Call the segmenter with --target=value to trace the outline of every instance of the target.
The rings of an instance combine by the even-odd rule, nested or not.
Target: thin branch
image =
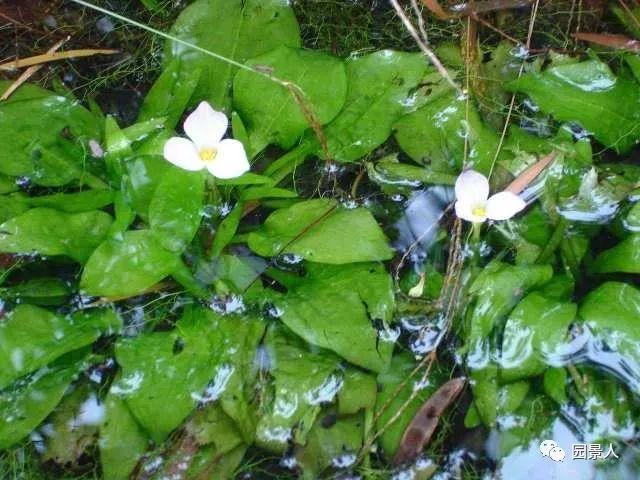
[[[10,85],[0,98],[0,102],[6,100],[24,83],[33,75],[42,68],[43,64],[38,64],[29,67]],[[54,54],[64,43],[70,39],[70,35],[65,38],[59,41],[50,48],[47,52],[47,54]]]
[[[65,59],[91,56],[96,55],[107,55],[119,53],[119,50],[107,49],[79,49],[75,50],[70,50],[62,52],[49,51],[45,54],[38,55],[21,59],[17,59],[0,64],[0,71],[10,71],[25,67],[38,66],[46,63],[53,62]],[[66,39],[60,42],[65,43]]]
[[[420,35],[409,19],[401,6],[399,5],[398,0],[389,0],[407,30],[415,40],[419,48],[430,61],[440,74],[459,94],[463,94],[463,91],[453,79],[447,70],[435,54],[425,43],[421,38]]]

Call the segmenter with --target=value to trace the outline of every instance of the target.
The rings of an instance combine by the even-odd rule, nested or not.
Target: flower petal
[[[458,201],[455,204],[456,215],[460,218],[467,221],[475,223],[482,223],[486,220],[487,216],[480,216],[473,214],[474,205],[466,202]]]
[[[487,178],[479,172],[472,170],[466,170],[459,175],[456,181],[455,186],[456,199],[470,205],[483,204],[489,196],[489,183]]]
[[[526,207],[526,203],[517,195],[508,191],[502,191],[490,197],[487,202],[487,217],[493,220],[505,220],[512,217]]]
[[[227,179],[239,177],[250,169],[250,165],[248,161],[246,152],[242,143],[239,141],[231,139],[225,139],[218,144],[217,149],[217,154],[214,161],[210,162],[207,166],[207,168],[211,174],[218,178]]]
[[[180,168],[191,171],[202,170],[205,166],[198,153],[198,151],[194,143],[187,139],[178,137],[172,137],[164,144],[164,155],[165,159]]]
[[[212,147],[218,143],[224,135],[228,127],[228,120],[225,114],[215,110],[206,102],[201,102],[198,106],[186,119],[183,126],[186,134],[196,145],[199,150],[208,147]]]

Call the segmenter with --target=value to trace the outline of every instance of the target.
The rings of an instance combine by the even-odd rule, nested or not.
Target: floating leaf
[[[89,295],[115,297],[126,297],[139,294],[159,282],[177,269],[179,265],[179,258],[176,254],[165,249],[156,238],[152,232],[147,230],[126,231],[121,239],[110,239],[101,244],[94,252],[85,265],[80,284],[81,289]]]
[[[28,176],[37,184],[48,186],[61,186],[78,179],[83,175],[84,150],[79,143],[91,139],[101,139],[101,123],[97,117],[80,105],[77,100],[51,92],[30,84],[23,84],[11,97],[0,104],[0,143],[3,147],[0,151],[0,173],[11,176]],[[5,91],[12,82],[0,80],[0,90]],[[74,138],[68,139],[69,134]]]
[[[112,223],[112,218],[107,213],[100,211],[95,211],[72,214],[60,212],[49,208],[34,208],[19,216],[13,218],[0,225],[0,251],[15,253],[29,254],[36,253],[50,256],[65,255],[83,264],[105,237]]]
[[[311,353],[293,339],[275,330],[271,330],[267,337],[266,345],[269,356],[274,367],[271,374],[274,378],[275,397],[267,412],[259,419],[256,442],[262,447],[275,452],[284,452],[290,440],[300,444],[305,444],[306,437],[320,411],[322,403],[330,402],[341,387],[341,377],[336,373],[340,360],[332,354],[323,352]]]
[[[614,272],[635,273],[640,273],[640,234],[631,234],[613,248],[601,252],[596,259],[592,269],[598,273],[610,273]]]
[[[352,57],[346,62],[348,83],[348,90],[344,108],[335,120],[325,128],[330,158],[342,162],[353,162],[368,154],[384,142],[392,134],[392,127],[400,117],[418,108],[423,100],[421,92],[416,91],[421,82],[429,83],[427,76],[431,71],[422,54],[401,52],[389,50],[383,50],[366,55]],[[434,85],[440,80],[435,76],[430,80]]]
[[[119,396],[125,400],[133,415],[156,442],[161,442],[182,422],[201,399],[207,386],[214,376],[217,359],[207,336],[202,334],[202,329],[206,327],[206,320],[198,323],[190,315],[185,322],[179,322],[179,329],[172,332],[159,332],[146,334],[130,339],[121,339],[116,346],[116,358],[122,369],[122,376],[118,382],[112,385],[110,394]],[[166,405],[170,399],[171,408],[167,410]]]
[[[105,480],[119,480],[128,477],[147,448],[149,439],[138,424],[124,401],[118,395],[108,394],[104,402],[105,406],[105,420],[100,429],[100,439],[99,443],[102,472]]]
[[[393,349],[395,338],[389,331],[375,329],[371,319],[378,320],[381,328],[386,328],[385,323],[390,321],[394,306],[394,298],[391,278],[381,265],[363,263],[343,266],[319,265],[308,265],[306,281],[291,289],[283,296],[274,296],[274,304],[282,312],[280,318],[291,330],[311,344],[331,350],[355,365],[377,372],[384,370],[387,366]]]
[[[72,315],[59,316],[39,307],[24,304],[17,306],[0,325],[0,364],[4,365],[0,373],[0,390],[17,378],[41,368],[66,353],[90,344],[105,332],[113,333],[120,328],[120,320],[111,310],[82,311]]]
[[[59,402],[72,381],[81,368],[82,363],[78,363],[87,352],[78,353],[80,354],[62,358],[57,362],[30,375],[19,380],[7,388],[0,391],[0,442],[0,449],[5,449],[20,441],[47,417]]]
[[[354,464],[357,458],[357,454],[363,444],[364,419],[362,414],[338,418],[335,422],[328,425],[325,424],[327,418],[338,415],[331,411],[322,413],[314,424],[308,435],[306,445],[297,449],[295,456],[298,464],[303,469],[302,479],[311,480],[322,478],[320,474],[328,467],[346,468]]]
[[[608,349],[617,352],[621,357],[619,368],[633,380],[629,382],[631,387],[637,394],[640,390],[637,378],[640,378],[640,350],[638,346],[640,342],[640,324],[638,320],[640,316],[640,290],[628,284],[617,282],[606,282],[588,294],[580,305],[579,316],[589,328],[597,339],[605,343]]]
[[[182,253],[193,239],[197,231],[201,221],[205,182],[205,177],[199,172],[190,172],[171,167],[162,178],[154,193],[149,206],[149,221],[151,230],[155,232],[162,245],[170,251]]]
[[[577,310],[577,305],[570,303],[566,303],[551,299],[534,292],[525,297],[514,309],[507,320],[503,334],[502,347],[502,354],[500,358],[500,373],[502,381],[509,382],[542,374],[548,366],[549,361],[560,345],[566,340],[568,327],[574,320]]]
[[[260,228],[249,235],[248,244],[251,249],[262,256],[271,256],[283,253],[293,253],[313,262],[337,264],[391,259],[392,252],[382,231],[369,211],[363,208],[349,209],[339,206],[335,200],[319,199],[299,202],[290,207],[281,209],[271,214]]]
[[[149,206],[156,189],[168,171],[172,171],[171,164],[162,157],[158,155],[139,155],[128,160],[125,165],[126,173],[123,179],[123,189],[124,197],[139,216],[144,220],[148,220],[149,216]]]
[[[300,47],[299,28],[293,12],[287,0],[197,0],[183,10],[170,31],[172,35],[230,59],[242,63],[280,46]],[[165,50],[167,66],[176,58],[182,61],[177,82],[182,80],[183,72],[190,72],[200,70],[199,82],[192,97],[192,103],[207,99],[215,108],[228,110],[230,102],[230,89],[237,67],[179,43],[168,40]]]
[[[543,112],[553,115],[557,120],[578,122],[600,142],[620,153],[625,153],[640,140],[640,90],[635,82],[623,77],[616,77],[606,64],[596,60],[589,60],[578,63],[572,63],[553,66],[541,72],[528,73],[507,85],[514,91],[521,92],[530,95]]]
[[[57,278],[45,277],[41,278],[33,278],[13,286],[0,288],[0,297],[11,299],[15,301],[45,306],[50,305],[62,305],[71,294],[71,290],[67,283]]]
[[[87,212],[101,209],[113,203],[114,195],[112,191],[108,189],[99,189],[97,190],[90,190],[74,193],[61,193],[49,195],[29,197],[25,199],[26,203],[33,207],[45,207],[69,213]]]
[[[164,124],[167,129],[174,129],[182,116],[200,80],[200,69],[186,68],[179,58],[173,58],[165,67],[148,92],[141,107],[137,121],[141,122],[161,117],[166,117]]]
[[[463,99],[457,98],[455,93],[443,95],[429,102],[423,107],[399,120],[394,126],[396,139],[401,148],[417,163],[429,164],[434,172],[457,173],[462,169],[462,159],[475,169],[487,174],[491,167],[499,140],[498,134],[483,123],[474,105],[470,105]]]
[[[412,356],[406,353],[401,353],[393,357],[389,368],[378,376],[378,382],[380,387],[376,402],[376,414],[380,416],[376,425],[376,431],[385,427],[390,420],[397,415],[400,409],[413,393],[414,389],[418,389],[417,395],[406,407],[394,422],[385,428],[384,432],[380,437],[379,444],[382,448],[385,458],[392,459],[395,455],[405,431],[420,407],[438,387],[442,379],[442,373],[432,370],[429,375],[429,381],[424,384],[417,384],[421,374],[408,380],[409,374],[415,369],[416,364]],[[397,392],[400,383],[404,383],[403,387]]]
[[[284,47],[281,47],[248,61],[247,65],[260,68],[269,68],[274,76],[292,83],[304,93],[301,97],[302,105],[297,101],[291,90],[266,78],[241,69],[234,79],[234,107],[242,116],[250,137],[250,144],[255,154],[269,144],[276,144],[286,149],[290,149],[310,126],[309,114],[313,114],[314,120],[323,125],[331,121],[340,111],[345,101],[347,89],[347,79],[344,65],[341,60],[324,53]]]

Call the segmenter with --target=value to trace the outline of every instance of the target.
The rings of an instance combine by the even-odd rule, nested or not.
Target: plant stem
[[[567,220],[561,217],[557,224],[552,236],[547,244],[536,260],[538,264],[546,262],[554,253],[560,245],[564,237],[566,229],[568,225]]]

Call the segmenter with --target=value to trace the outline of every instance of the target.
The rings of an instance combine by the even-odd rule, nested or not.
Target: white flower
[[[178,137],[171,138],[164,144],[164,157],[173,164],[185,170],[196,171],[206,168],[214,176],[223,179],[228,179],[238,177],[248,171],[250,167],[244,147],[242,143],[233,139],[222,139],[228,127],[228,120],[224,113],[215,110],[206,102],[201,102],[197,108],[187,117],[184,123],[184,130],[189,139]]]
[[[474,223],[481,223],[488,219],[495,220],[507,220],[525,208],[526,204],[519,196],[509,191],[503,191],[489,197],[489,183],[487,178],[480,173],[473,170],[467,170],[460,174],[456,181],[455,188],[456,198],[455,209],[458,217]]]

